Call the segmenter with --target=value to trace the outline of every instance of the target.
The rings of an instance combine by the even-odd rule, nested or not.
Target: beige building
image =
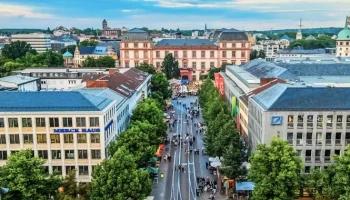
[[[81,92],[69,92],[55,91],[53,92],[3,92],[0,96],[1,107],[0,110],[0,165],[4,165],[9,156],[17,151],[25,149],[31,149],[34,155],[45,160],[45,167],[48,172],[55,173],[65,176],[71,170],[76,170],[76,177],[79,182],[87,182],[91,180],[91,174],[95,166],[106,158],[106,148],[110,142],[116,138],[117,128],[117,120],[118,101],[113,99]]]
[[[342,58],[350,58],[350,31],[348,23],[346,23],[345,26],[345,28],[339,32],[339,33],[336,40],[336,56]],[[350,19],[350,18],[346,18],[349,19]]]
[[[99,57],[109,56],[116,60],[115,66],[109,66],[110,68],[118,66],[117,65],[117,55],[111,46],[105,46],[85,47],[79,47],[77,46],[74,53],[73,62],[73,66],[76,68],[80,67],[84,64],[83,63],[88,57],[96,59],[101,58]]]
[[[132,29],[125,36],[121,43],[120,54],[120,64],[122,68],[134,67],[141,63],[149,63],[154,65],[158,69],[159,69],[166,55],[170,53],[176,58],[179,63],[179,68],[192,71],[185,75],[192,74],[192,77],[187,78],[194,80],[199,80],[200,76],[206,74],[211,67],[220,67],[225,64],[234,64],[239,65],[248,62],[249,60],[251,45],[248,36],[245,32],[229,30],[223,30],[213,34],[210,39],[163,39],[158,42],[153,44],[147,32],[139,29]]]

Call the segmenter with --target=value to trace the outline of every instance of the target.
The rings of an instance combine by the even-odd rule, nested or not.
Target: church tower
[[[296,40],[301,40],[303,38],[302,33],[302,19],[300,19],[299,29],[296,35]]]
[[[102,29],[104,30],[108,28],[108,25],[106,20],[105,18],[102,22]]]

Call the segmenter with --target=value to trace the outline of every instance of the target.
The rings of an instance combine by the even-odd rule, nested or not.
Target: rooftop
[[[34,112],[57,111],[100,111],[107,107],[107,106],[113,101],[107,98],[91,94],[87,94],[76,91],[42,91],[38,92],[1,92],[0,99],[0,112]]]
[[[32,77],[20,75],[15,75],[11,76],[8,76],[0,78],[0,82],[14,83],[15,84],[20,85],[30,82],[38,80],[39,78]]]
[[[208,46],[215,46],[214,42],[208,39],[162,39],[162,40],[158,42],[155,46],[158,47],[170,46],[175,47],[182,47],[189,46],[187,47]]]
[[[265,110],[274,111],[323,111],[346,110],[350,110],[350,101],[343,101],[350,98],[350,88],[334,87],[306,87],[294,86],[286,84],[277,84],[271,87],[252,97],[252,99],[262,106]]]
[[[312,49],[308,50],[304,49],[283,49],[279,51],[278,50],[278,54],[326,54],[326,50],[324,49]]]

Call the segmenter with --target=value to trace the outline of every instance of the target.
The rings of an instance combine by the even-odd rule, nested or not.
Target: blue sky
[[[100,27],[102,19],[107,19],[110,27],[120,27],[124,26],[130,28],[134,27],[165,28],[182,28],[186,29],[195,28],[203,28],[205,23],[210,28],[235,28],[247,30],[265,30],[283,28],[296,28],[301,17],[305,27],[327,27],[332,26],[339,27],[344,25],[346,15],[350,15],[350,0],[0,0],[0,28],[44,28],[49,27],[53,28],[59,25],[82,28],[91,27]]]

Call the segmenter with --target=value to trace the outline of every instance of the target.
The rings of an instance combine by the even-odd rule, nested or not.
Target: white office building
[[[17,41],[22,41],[26,42],[31,45],[31,47],[37,51],[39,53],[41,53],[51,49],[51,41],[50,36],[49,34],[39,33],[32,33],[28,34],[15,34],[11,36],[11,40],[12,42]]]

